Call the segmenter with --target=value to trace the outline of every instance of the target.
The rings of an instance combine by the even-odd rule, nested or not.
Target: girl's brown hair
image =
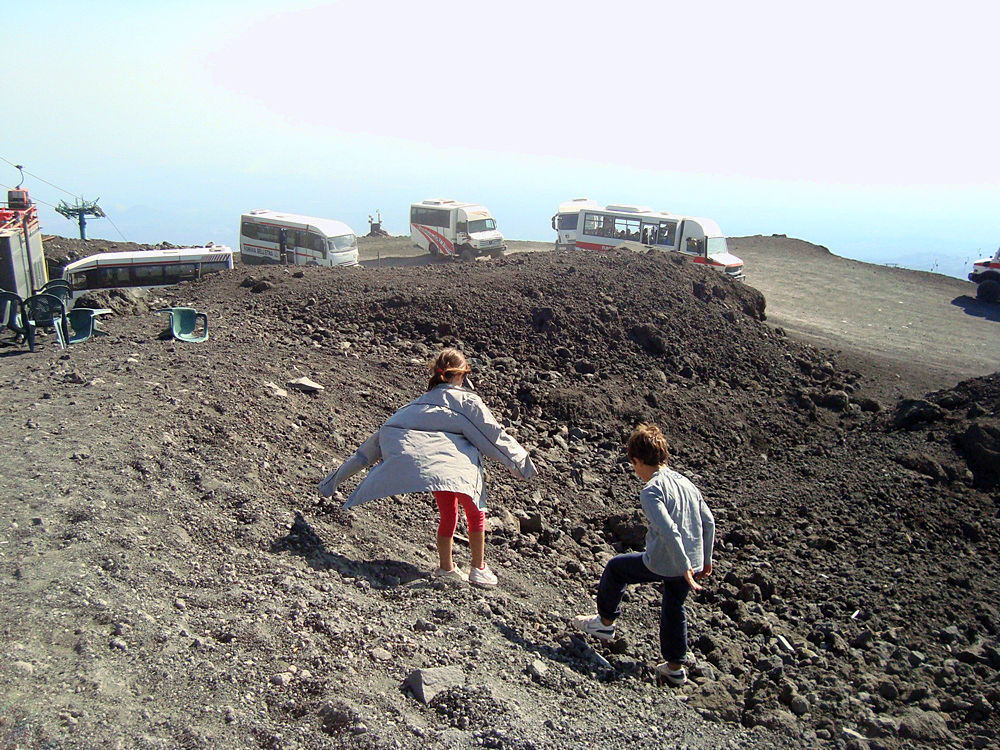
[[[428,366],[431,372],[427,390],[431,390],[441,384],[447,382],[456,375],[460,374],[467,375],[472,371],[462,353],[454,348],[446,348],[441,351]]]
[[[626,446],[626,454],[629,459],[637,459],[648,466],[660,466],[667,463],[669,456],[669,443],[656,424],[640,424],[629,437]]]

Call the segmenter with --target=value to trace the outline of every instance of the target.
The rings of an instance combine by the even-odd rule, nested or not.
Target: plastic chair
[[[32,336],[34,333],[34,329],[50,327],[54,329],[61,348],[65,349],[67,340],[69,336],[65,305],[58,296],[43,293],[30,296],[24,300],[24,308],[28,327],[32,328]]]
[[[52,279],[45,283],[41,289],[35,291],[35,293],[49,293],[49,289],[60,288],[72,289],[69,281],[61,278],[56,279]]]
[[[20,338],[28,343],[29,351],[34,351],[34,333],[33,328],[29,327],[23,301],[17,294],[5,291],[0,291],[0,327],[5,327],[11,330]]]
[[[68,305],[72,299],[72,290],[68,283],[62,280],[55,280],[47,283],[44,288],[35,294],[45,294],[58,297],[63,301],[64,305]]]
[[[67,312],[69,335],[66,341],[68,345],[77,344],[86,341],[96,334],[106,335],[108,333],[97,328],[96,323],[98,316],[113,312],[108,309],[75,308]]]
[[[184,307],[174,307],[156,311],[158,313],[170,313],[170,327],[163,333],[167,336],[171,335],[178,340],[194,343],[206,341],[209,336],[208,314],[197,312],[194,308]],[[199,319],[203,322],[203,327],[200,333],[196,333]]]

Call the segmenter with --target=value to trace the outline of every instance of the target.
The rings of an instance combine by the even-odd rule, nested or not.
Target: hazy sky
[[[52,205],[76,195],[98,199],[111,220],[91,221],[88,236],[146,242],[235,244],[239,213],[259,207],[341,219],[362,235],[377,208],[391,233],[407,233],[407,204],[431,196],[486,202],[509,238],[552,240],[550,218],[559,202],[584,195],[604,203],[633,203],[716,219],[728,235],[784,233],[824,245],[840,255],[962,275],[971,259],[992,252],[1000,241],[1000,150],[997,146],[995,38],[1000,8],[977,3],[847,2],[827,6],[798,2],[486,2],[439,0],[431,5],[383,0],[332,3],[235,1],[57,2],[34,0],[3,23],[1,55],[10,85],[0,143],[0,185],[15,186],[20,176],[7,162],[24,164],[33,198]],[[43,231],[74,237],[77,227],[43,204]]]

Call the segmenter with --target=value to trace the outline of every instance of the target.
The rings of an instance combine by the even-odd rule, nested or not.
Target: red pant
[[[440,518],[437,536],[442,537],[453,537],[456,530],[458,521],[458,504],[461,503],[466,515],[470,532],[477,532],[484,531],[485,514],[468,495],[449,491],[434,491],[433,494],[437,502],[440,514]]]

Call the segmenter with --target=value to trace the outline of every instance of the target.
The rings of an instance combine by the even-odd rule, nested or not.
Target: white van
[[[345,223],[334,220],[270,211],[261,209],[241,215],[240,236],[240,253],[242,262],[250,265],[271,264],[329,266],[358,264],[358,240],[352,229]]]
[[[497,229],[496,223],[486,206],[443,199],[431,199],[410,205],[411,238],[415,245],[425,249],[433,256],[459,257],[463,260],[472,260],[481,255],[500,257],[506,249],[504,237]]]
[[[557,214],[552,217],[552,227],[557,233],[555,250],[571,250],[576,247],[577,229],[580,211],[585,208],[598,208],[596,201],[586,198],[577,198],[570,201],[562,203],[558,206]]]

